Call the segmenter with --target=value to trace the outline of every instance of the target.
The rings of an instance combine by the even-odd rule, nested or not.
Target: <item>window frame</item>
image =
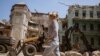
[[[93,11],[90,11],[90,17],[93,18]]]
[[[97,11],[97,18],[100,18],[100,11]]]
[[[82,12],[82,16],[85,17],[86,17],[86,10],[83,10]]]
[[[94,38],[93,37],[89,40],[91,40],[91,45],[94,45]]]
[[[90,30],[93,31],[94,29],[94,24],[90,24]]]
[[[86,28],[86,24],[83,24],[82,26],[82,30],[86,31],[87,29]]]
[[[75,10],[75,16],[78,17],[79,15],[79,10]]]

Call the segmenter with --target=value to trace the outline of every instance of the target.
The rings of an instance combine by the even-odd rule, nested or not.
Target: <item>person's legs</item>
[[[43,55],[44,56],[50,56],[55,55],[54,51],[57,47],[57,46],[51,43],[50,46],[51,47],[45,48]]]
[[[53,53],[55,56],[60,56],[59,45],[55,43],[57,42],[54,41],[50,43],[50,47],[45,49],[43,55],[44,56],[52,56]]]
[[[44,53],[43,51],[43,56],[48,56],[48,55],[50,48],[45,48]]]
[[[56,56],[60,56],[59,46],[58,45],[56,49],[55,47],[54,53]]]
[[[55,54],[54,51],[56,47],[57,46],[52,46],[50,47],[45,49],[43,55],[44,56],[51,56]]]

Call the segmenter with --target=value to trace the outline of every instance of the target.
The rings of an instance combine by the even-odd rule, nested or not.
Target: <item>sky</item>
[[[59,4],[59,2],[65,3],[67,5],[72,5],[76,4],[83,5],[98,5],[100,2],[100,0],[0,0],[0,20],[5,19],[9,20],[10,19],[9,15],[10,16],[12,6],[17,3],[24,2],[28,7],[31,12],[35,12],[35,8],[38,12],[47,13],[53,11],[57,11],[59,15],[60,18],[64,18],[66,15],[68,11],[67,11],[69,6],[64,6],[66,5]]]

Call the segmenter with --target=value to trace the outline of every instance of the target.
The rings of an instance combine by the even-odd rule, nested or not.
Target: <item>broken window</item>
[[[97,11],[97,17],[100,18],[100,11]]]
[[[75,10],[75,16],[78,17],[79,15],[79,11],[77,10]]]
[[[93,18],[93,11],[90,11],[90,17]]]
[[[91,31],[94,30],[94,25],[92,24],[90,24],[90,29]]]
[[[86,11],[84,10],[82,14],[84,18],[85,16],[86,18]]]

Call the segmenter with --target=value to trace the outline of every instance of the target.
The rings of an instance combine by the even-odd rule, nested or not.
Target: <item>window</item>
[[[84,10],[82,14],[84,18],[85,16],[86,18],[86,11]]]
[[[78,43],[79,42],[79,38],[77,37],[75,37],[75,42]]]
[[[3,33],[4,32],[0,31],[0,35],[3,35]]]
[[[98,45],[100,45],[100,38],[98,38]]]
[[[21,16],[22,14],[18,12],[15,12],[14,15],[17,16]]]
[[[91,38],[91,45],[94,45],[94,38]]]
[[[79,17],[77,16],[79,16],[79,11],[77,9],[75,12],[75,16]]]
[[[74,26],[77,30],[79,27],[79,23],[75,23]]]
[[[90,24],[90,30],[94,30],[94,25],[92,24]]]
[[[97,25],[97,30],[100,31],[100,24]]]
[[[82,26],[82,30],[86,30],[86,24],[85,24],[83,25]]]
[[[77,35],[73,34],[74,38],[73,36],[73,41],[74,43],[78,43],[79,41],[79,37],[78,36],[80,35]]]
[[[97,17],[100,18],[100,11],[97,11]]]
[[[90,11],[90,17],[93,18],[93,11]]]

